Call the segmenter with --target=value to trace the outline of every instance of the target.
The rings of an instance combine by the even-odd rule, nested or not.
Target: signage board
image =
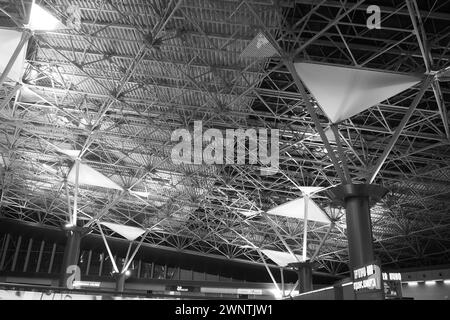
[[[84,281],[73,281],[73,287],[100,287],[101,282]]]
[[[166,286],[166,290],[168,291],[175,292],[181,292],[179,293],[186,292],[200,292],[200,288],[199,287],[189,286],[174,285],[170,286]]]
[[[262,295],[262,290],[260,289],[250,289],[238,288],[237,291],[238,294],[247,295]]]
[[[380,267],[376,264],[371,264],[366,266],[353,270],[353,285],[354,291],[362,291],[379,290],[382,288],[381,277],[381,271]]]
[[[401,274],[399,273],[383,273],[384,292],[385,296],[387,299],[398,298],[402,298]]]

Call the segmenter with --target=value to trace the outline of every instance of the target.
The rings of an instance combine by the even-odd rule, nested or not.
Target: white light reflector
[[[30,18],[29,24],[27,26],[29,29],[34,30],[48,31],[60,29],[66,29],[66,26],[63,24],[55,17],[49,12],[40,6],[33,2],[31,9]]]
[[[261,250],[261,252],[278,265],[284,267],[291,263],[302,262],[303,260],[302,256],[300,255],[294,255],[298,258],[296,260],[290,253],[278,251],[270,250]]]
[[[79,157],[79,156],[81,152],[80,150],[75,150],[63,149],[59,149],[60,152],[65,154],[72,158],[76,158]]]
[[[266,212],[269,214],[283,216],[300,219],[304,219],[304,210],[305,206],[304,202],[304,198],[300,198],[293,200],[276,207]],[[314,221],[324,223],[331,223],[328,217],[318,205],[310,198],[308,201],[308,221]]]
[[[0,29],[0,73],[3,73],[13,54],[22,37],[22,32],[17,31],[13,30],[8,30]],[[27,44],[25,44],[16,59],[9,73],[8,74],[8,78],[16,82],[20,82],[24,74],[25,54],[27,50]]]
[[[95,186],[112,189],[123,190],[123,188],[107,177],[102,174],[96,170],[87,165],[80,163],[79,166],[79,178],[78,183],[82,185],[88,185]],[[76,167],[75,163],[71,169],[67,178],[68,182],[75,184]]]
[[[301,186],[299,187],[302,192],[308,195],[316,193],[323,189],[322,187],[317,187],[305,186]]]
[[[115,232],[119,234],[130,241],[133,241],[139,237],[143,234],[144,234],[145,230],[137,227],[128,226],[124,225],[106,222],[101,222],[101,225],[103,225]]]
[[[313,63],[296,63],[295,68],[300,78],[315,98],[324,112],[333,123],[337,123],[349,118],[398,94],[405,90],[410,88],[421,81],[422,77],[395,73],[375,71],[366,69],[354,68]]]

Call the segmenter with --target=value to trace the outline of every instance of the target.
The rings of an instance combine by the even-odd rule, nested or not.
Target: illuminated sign
[[[401,277],[401,273],[383,273],[384,290],[385,296],[388,299],[393,298],[397,298],[402,297]]]
[[[184,288],[181,286],[177,286],[177,291],[183,292],[187,292],[190,290],[188,288]]]
[[[381,271],[379,265],[372,264],[357,269],[353,271],[353,287],[354,291],[371,290],[381,290]]]
[[[200,288],[198,287],[188,286],[184,286],[179,285],[175,286],[167,286],[166,289],[167,291],[180,292],[200,292]]]
[[[401,281],[401,274],[399,273],[383,273],[383,280],[386,281]]]
[[[371,278],[360,281],[354,282],[354,290],[357,291],[361,290],[362,289],[379,289],[377,286],[377,282],[375,278]]]
[[[101,282],[97,282],[81,281],[73,281],[73,286],[76,287],[100,287]]]
[[[246,289],[238,288],[237,291],[238,294],[247,295],[262,295],[262,290],[260,289]]]

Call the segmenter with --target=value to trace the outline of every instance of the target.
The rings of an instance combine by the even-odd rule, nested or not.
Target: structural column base
[[[299,293],[303,293],[308,292],[313,290],[312,275],[312,264],[309,262],[301,262],[297,263],[292,263],[288,265],[292,267],[295,269],[298,275],[299,285],[298,287]]]
[[[80,249],[81,239],[84,234],[85,229],[77,227],[72,227],[67,230],[67,238],[61,270],[61,274],[59,282],[60,287],[71,288],[71,286],[68,282],[69,278],[78,279],[80,276],[78,264],[80,253]]]
[[[370,212],[370,207],[376,203],[387,193],[387,189],[380,186],[368,184],[348,184],[344,185],[340,185],[330,190],[334,199],[345,207],[346,213],[347,233],[349,252],[349,264],[352,278],[355,282],[354,271],[361,268],[363,269],[363,278],[365,273],[365,267],[375,264],[378,264],[374,256],[372,226]],[[370,289],[367,293],[363,294],[358,291],[355,292],[356,298],[365,296],[371,299],[383,299],[383,287],[376,290]],[[362,291],[367,291],[363,287]],[[363,279],[357,278],[358,281]]]
[[[125,282],[126,278],[126,274],[124,273],[115,273],[114,276],[116,280],[116,291],[119,292],[124,292]]]

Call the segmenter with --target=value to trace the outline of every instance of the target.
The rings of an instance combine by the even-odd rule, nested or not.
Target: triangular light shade
[[[80,150],[75,150],[63,149],[58,150],[62,153],[67,155],[72,158],[76,158],[79,157],[79,156],[81,152]]]
[[[301,186],[299,187],[302,192],[309,195],[314,193],[318,192],[324,188],[320,187],[304,186]]]
[[[137,191],[130,190],[130,193],[134,195],[146,198],[151,194],[149,192]]]
[[[274,56],[279,55],[278,52],[263,33],[260,31],[257,35],[244,50],[241,54],[241,58],[269,58]]]
[[[12,56],[20,41],[22,36],[22,32],[11,30],[0,29],[0,74],[3,73]],[[25,54],[27,50],[27,44],[25,44],[17,57],[15,62],[8,75],[8,78],[16,82],[20,82],[23,76],[24,72],[25,58]]]
[[[106,222],[101,222],[101,225],[103,225],[115,232],[119,234],[130,241],[133,241],[145,233],[145,230],[137,227],[128,226],[124,225]]]
[[[272,209],[266,212],[269,213],[267,214],[289,217],[291,218],[304,219],[305,214],[304,210],[305,202],[303,197],[285,203]],[[307,217],[308,221],[314,221],[324,223],[330,223],[330,220],[320,207],[310,198],[308,201],[308,215]]]
[[[291,263],[302,262],[303,262],[303,257],[300,255],[294,255],[298,258],[296,260],[290,253],[278,251],[270,250],[262,250],[260,251],[264,254],[278,265],[282,267],[284,267]]]
[[[33,2],[31,9],[29,23],[27,27],[32,30],[39,30],[46,31],[62,29],[66,29],[68,28],[49,12],[47,10]]]
[[[421,81],[423,77],[395,73],[375,71],[371,70],[338,66],[327,65],[312,63],[295,63],[295,67],[299,76],[321,107],[332,123],[338,123],[370,108],[412,87]]]
[[[78,181],[80,185],[81,184],[95,186],[112,189],[123,190],[123,188],[110,179],[105,176],[99,172],[92,168],[87,165],[80,163],[79,166],[79,177]],[[75,184],[76,164],[74,164],[69,173],[67,180],[70,182]]]
[[[26,87],[23,86],[20,90],[20,94],[18,100],[18,101],[24,103],[31,103],[46,102],[36,94],[30,89]]]

